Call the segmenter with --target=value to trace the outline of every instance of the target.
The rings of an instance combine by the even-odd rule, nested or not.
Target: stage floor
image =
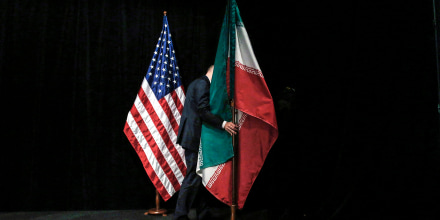
[[[173,216],[173,210],[169,210],[168,216],[156,215],[143,215],[148,210],[100,210],[96,211],[53,211],[31,212],[0,212],[0,220],[123,220],[171,220]],[[237,216],[239,220],[266,220],[272,219],[266,209],[258,211],[248,212],[239,212]],[[230,220],[230,210],[229,209],[220,209],[215,211],[217,219],[226,220]],[[190,219],[195,219],[195,210],[191,210],[189,214]]]
[[[144,214],[147,210],[104,210],[100,211],[54,211],[32,212],[20,212],[0,213],[0,219],[3,220],[61,220],[79,220],[106,219],[110,220],[125,219],[131,219],[135,220],[142,219],[159,219],[158,216],[145,216]],[[172,219],[172,215],[164,217],[160,216],[160,219]]]

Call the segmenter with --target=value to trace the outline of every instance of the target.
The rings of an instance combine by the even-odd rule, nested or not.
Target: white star
[[[171,57],[171,60],[174,60],[174,57]]]
[[[176,69],[178,70],[179,68],[177,65]]]
[[[167,24],[163,25],[166,27],[167,27]]]
[[[164,75],[162,75],[161,78],[164,78]]]
[[[161,81],[159,85],[162,86],[163,84]]]
[[[165,54],[166,57],[168,57],[168,54]]]
[[[159,88],[158,92],[161,93],[161,90]]]
[[[167,61],[164,61],[164,64],[167,64]]]
[[[155,77],[158,78],[158,74],[156,74]]]
[[[173,53],[175,53],[174,49],[172,52]]]
[[[160,69],[158,66],[157,68],[158,72]]]
[[[150,72],[147,74],[151,76],[153,74]]]
[[[157,51],[155,51],[154,54],[157,55]]]
[[[168,84],[165,86],[170,87],[170,85]]]
[[[154,62],[157,60],[154,58],[151,60]]]
[[[171,62],[170,67],[172,67],[173,66]]]
[[[173,80],[173,83],[176,84],[177,83],[176,80]]]
[[[170,42],[172,41],[167,41],[168,44],[172,43]]]
[[[159,47],[159,44],[157,44],[156,47]]]
[[[156,83],[158,82],[154,81],[154,85],[158,84]]]

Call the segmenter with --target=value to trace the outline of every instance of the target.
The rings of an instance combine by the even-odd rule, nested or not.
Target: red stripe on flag
[[[278,136],[278,130],[274,128],[269,124],[264,121],[249,115],[248,115],[241,127],[239,133],[239,138],[238,169],[239,176],[238,187],[239,191],[237,204],[241,208],[242,208],[253,184],[260,171],[269,152]],[[258,138],[249,138],[254,136],[258,136]],[[254,146],[263,146],[258,148]],[[252,157],[252,161],[248,159]]]
[[[171,154],[183,175],[186,175],[186,167],[184,161],[183,161],[170,138],[166,129],[162,123],[150,102],[143,89],[140,89],[139,93],[138,94],[139,98],[144,105],[144,106],[151,118],[154,124],[161,136],[164,142],[170,153]],[[180,185],[178,181],[176,179],[176,182],[173,182],[174,187],[179,186],[176,190],[180,189]]]
[[[179,114],[182,114],[183,109],[183,105],[180,100],[176,92],[176,90],[174,90],[170,93],[173,100],[178,110]],[[176,133],[177,135],[177,132]]]
[[[225,163],[221,165],[218,166],[215,172],[216,174],[215,180],[210,179],[209,184],[210,185],[206,185],[206,189],[214,196],[219,200],[228,205],[232,205],[232,200],[231,202],[232,194],[232,163],[230,160]]]
[[[262,120],[269,124],[276,129],[278,128],[276,118],[272,97],[266,84],[263,78],[258,75],[251,73],[246,72],[245,69],[253,69],[251,68],[247,68],[245,65],[241,64],[244,68],[235,67],[235,100],[236,108],[246,113]]]
[[[174,173],[164,157],[157,144],[152,135],[146,135],[144,134],[149,134],[150,132],[147,126],[135,106],[132,107],[131,111],[130,111],[138,126],[147,141],[149,146],[161,167],[162,169],[165,173],[172,184],[175,190],[177,191],[180,189],[180,185]],[[151,118],[152,114],[153,113],[149,113]]]
[[[158,100],[159,104],[161,105],[162,109],[165,113],[166,117],[167,115],[170,122],[171,126],[173,129],[177,137],[179,126],[175,118],[174,117],[167,101],[165,98],[161,98],[163,99]]]
[[[160,194],[162,198],[166,201],[171,198],[171,197],[156,174],[154,170],[148,160],[146,155],[135,136],[132,131],[127,122],[126,121],[124,129],[124,132],[140,159],[146,172],[153,184],[156,188]],[[135,106],[132,107],[135,108]]]
[[[248,115],[245,120],[239,132],[238,162],[237,201],[239,209],[243,208],[244,204],[252,186],[256,179],[272,146],[279,132],[270,125],[259,119]],[[215,197],[226,204],[230,205],[232,204],[231,197],[231,181],[232,170],[231,161],[227,161],[224,165],[219,165],[216,171],[207,184],[206,187]],[[257,148],[254,146],[261,146],[267,146],[262,148]],[[255,137],[255,136],[260,138],[245,138],[248,137]]]

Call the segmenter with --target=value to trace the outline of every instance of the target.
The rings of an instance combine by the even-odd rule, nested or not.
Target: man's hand
[[[224,129],[230,134],[232,135],[236,134],[238,130],[238,126],[231,122],[226,122]]]

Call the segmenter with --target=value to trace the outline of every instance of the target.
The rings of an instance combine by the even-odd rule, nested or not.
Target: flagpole
[[[234,155],[232,158],[232,194],[231,215],[231,220],[236,220],[237,200],[237,196],[236,198],[237,192],[237,166],[238,160],[237,155],[238,149],[237,151],[238,145],[238,133],[232,136],[233,149]],[[233,124],[237,124],[237,119],[238,117],[237,110],[235,107],[234,101],[232,98],[231,102],[232,120]]]
[[[235,31],[236,19],[236,4],[235,0],[229,0],[228,3],[229,13],[229,17],[228,21],[229,25],[229,43],[230,41],[229,50],[230,50],[229,54],[229,58],[230,88],[231,88],[230,95],[231,99],[232,121],[236,125],[238,120],[237,121],[238,116],[234,101],[235,95],[234,93],[235,89],[235,53],[236,49],[235,40],[236,35]],[[232,136],[233,145],[233,149],[234,155],[232,159],[232,191],[231,216],[231,220],[236,220],[237,200],[237,179],[238,149],[237,151],[238,145],[238,132]]]
[[[434,35],[435,49],[436,61],[437,89],[437,99],[438,103],[437,108],[438,113],[440,114],[440,73],[439,54],[439,48],[438,29],[437,16],[437,12],[436,8],[437,6],[436,1],[438,0],[434,0],[432,1],[433,5],[433,17]]]
[[[148,211],[143,214],[145,215],[158,215],[167,216],[167,210],[165,209],[161,209],[160,206],[160,198],[158,190],[156,188],[156,194],[155,199],[156,207],[154,208],[149,209]],[[167,16],[167,11],[165,11],[163,12],[164,16]]]
[[[160,206],[160,199],[158,190],[156,190],[156,198],[155,196],[156,207],[154,208],[149,209],[148,211],[143,214],[146,215],[150,215],[148,214],[154,215],[158,215],[167,216],[166,212],[168,211],[165,209],[161,209]]]

